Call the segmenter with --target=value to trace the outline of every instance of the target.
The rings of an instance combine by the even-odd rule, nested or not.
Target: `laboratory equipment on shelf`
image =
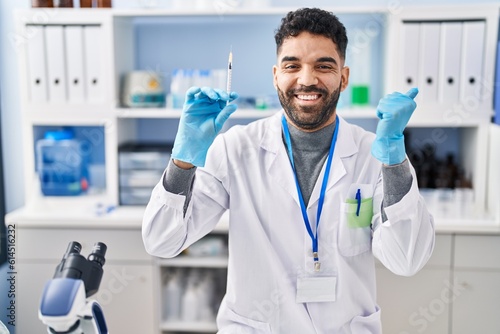
[[[366,106],[370,104],[370,86],[371,80],[370,76],[371,62],[371,42],[370,38],[363,38],[359,31],[355,31],[353,38],[354,38],[354,45],[350,51],[350,63],[348,64],[350,68],[350,73],[349,84],[351,88],[350,95],[351,93],[351,106]]]
[[[82,334],[107,334],[108,332],[102,308],[96,300],[88,300],[86,299],[97,292],[103,275],[103,266],[105,262],[106,244],[99,242],[95,243],[88,259],[80,254],[81,244],[75,241],[70,242],[61,262],[57,267],[53,278],[46,283],[42,296],[39,311],[39,319],[48,327],[46,332],[54,334]]]
[[[82,153],[89,151],[85,147],[85,143],[75,138],[73,131],[69,129],[60,129],[62,130],[48,131],[46,132],[43,139],[38,140],[36,144],[37,158],[37,170],[40,181],[42,193],[46,196],[70,196],[79,195],[88,188],[87,169],[87,162],[86,155]]]
[[[171,76],[170,91],[167,97],[167,107],[170,108],[179,109],[183,107],[186,92],[191,86],[202,87],[209,87],[221,89],[227,89],[227,81],[228,73],[227,69],[195,69],[177,68],[172,71]]]
[[[120,205],[146,205],[151,195],[151,191],[157,183],[169,161],[172,148],[171,144],[157,143],[143,143],[129,142],[122,144],[119,148],[119,177],[120,187],[119,189]]]
[[[133,71],[125,75],[122,96],[122,102],[124,106],[136,108],[153,107],[162,107],[165,103],[165,93],[161,81],[160,76],[156,73],[149,71]]]

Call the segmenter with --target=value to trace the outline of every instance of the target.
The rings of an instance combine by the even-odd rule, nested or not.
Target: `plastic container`
[[[355,44],[350,55],[350,73],[349,84],[351,88],[351,102],[352,106],[367,106],[370,102],[370,86],[371,78],[370,80],[371,56],[371,43],[369,38],[360,38],[355,36],[354,41]]]
[[[180,320],[181,304],[182,303],[183,289],[181,282],[180,273],[176,270],[172,275],[170,279],[165,283],[164,288],[163,295],[164,309],[164,320],[171,321],[176,321]]]
[[[166,105],[170,108],[179,109],[183,107],[185,96],[186,91],[193,85],[193,80],[194,70],[190,69],[174,69],[172,72],[172,77],[171,81],[170,90],[169,100]]]
[[[69,130],[46,131],[44,138],[37,141],[36,145],[37,155],[37,169],[40,181],[42,193],[46,196],[72,196],[79,195],[87,189],[87,164],[82,146],[82,142],[74,138],[73,132]]]
[[[180,315],[183,322],[196,322],[200,320],[199,299],[198,290],[196,284],[193,280],[188,281],[186,289],[183,294],[182,298],[181,313]]]

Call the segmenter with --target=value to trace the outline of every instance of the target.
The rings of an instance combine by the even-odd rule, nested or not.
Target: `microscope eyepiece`
[[[53,278],[71,278],[84,280],[85,288],[87,297],[97,292],[103,273],[103,266],[105,262],[105,255],[108,247],[102,242],[96,242],[93,246],[91,253],[87,258],[80,254],[82,248],[81,244],[75,241],[70,242],[62,260],[56,268]]]
[[[105,261],[105,256],[107,249],[107,247],[104,243],[100,242],[96,242],[93,247],[91,252],[88,257],[88,260],[91,261],[98,263],[101,267],[104,265]]]
[[[73,254],[79,254],[81,251],[82,247],[80,243],[76,241],[73,241],[68,244],[68,245],[64,258],[67,258],[68,255]]]

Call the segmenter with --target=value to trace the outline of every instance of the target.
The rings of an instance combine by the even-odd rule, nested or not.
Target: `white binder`
[[[65,45],[67,64],[68,97],[68,103],[81,103],[85,102],[84,79],[83,31],[83,26],[72,25],[64,27]]]
[[[441,28],[440,70],[439,81],[439,103],[455,103],[459,101],[460,71],[461,62],[462,24],[461,22],[443,22]]]
[[[85,87],[87,95],[87,102],[92,103],[97,103],[102,102],[103,98],[102,86],[101,53],[101,35],[100,37],[101,30],[100,26],[87,25],[83,27],[84,35],[84,43],[85,67],[86,71],[85,76]]]
[[[439,60],[440,38],[440,23],[429,22],[421,23],[419,55],[419,94],[421,101],[425,101],[426,104],[438,103],[438,82]]]
[[[63,26],[57,25],[49,25],[45,27],[45,35],[47,62],[48,90],[49,102],[52,103],[66,102],[67,98],[66,93],[66,75],[65,71],[64,40],[64,33]]]
[[[420,32],[420,23],[404,23],[402,26],[401,42],[402,58],[401,85],[401,91],[406,92],[411,88],[418,86],[418,66],[419,44],[420,40],[419,36]]]
[[[44,27],[40,25],[34,25],[29,27],[33,37],[27,40],[27,56],[29,91],[29,98],[31,102],[47,102],[47,86],[46,63],[45,38],[44,33]]]
[[[469,104],[479,102],[481,101],[482,71],[484,53],[485,21],[471,21],[463,23],[463,37],[462,56],[463,54],[460,96],[462,101]]]

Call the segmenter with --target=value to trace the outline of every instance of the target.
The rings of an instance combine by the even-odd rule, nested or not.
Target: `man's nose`
[[[299,73],[298,79],[297,80],[298,85],[309,86],[317,85],[318,81],[317,77],[314,70],[309,68],[303,68]]]

